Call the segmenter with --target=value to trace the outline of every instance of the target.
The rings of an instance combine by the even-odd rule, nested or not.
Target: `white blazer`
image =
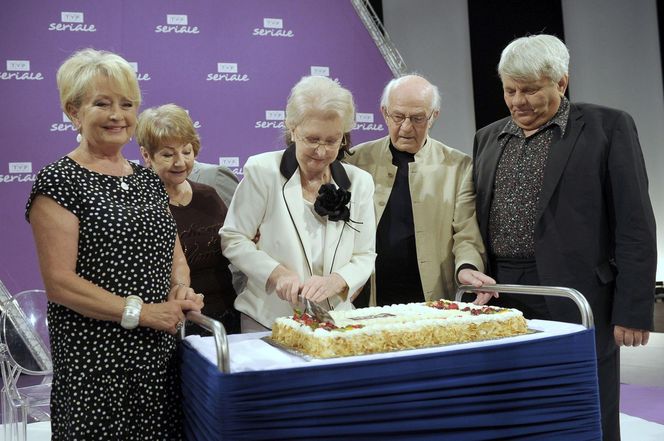
[[[247,288],[238,295],[234,305],[238,309],[269,329],[277,317],[292,315],[292,304],[279,298],[275,291],[265,292],[269,276],[280,263],[298,274],[303,282],[311,277],[311,244],[305,231],[305,222],[298,213],[302,213],[304,204],[300,176],[293,146],[284,151],[270,152],[250,157],[244,167],[244,176],[235,193],[223,226],[220,231],[223,254],[248,277]],[[357,167],[335,161],[331,166],[333,183],[351,192],[350,211],[351,227],[340,221],[327,220],[324,247],[324,275],[335,272],[345,280],[349,288],[349,293],[353,293],[364,285],[373,271],[375,258],[375,218],[373,206],[374,185],[371,176]],[[334,296],[329,301],[334,308],[353,308],[348,297]],[[252,241],[258,231],[261,235],[257,244]]]

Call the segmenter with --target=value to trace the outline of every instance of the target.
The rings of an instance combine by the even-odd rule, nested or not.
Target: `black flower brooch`
[[[319,189],[317,198],[314,204],[314,208],[317,214],[321,216],[327,216],[330,221],[342,221],[351,228],[358,231],[348,223],[359,223],[350,219],[350,211],[348,205],[351,199],[351,192],[337,187],[333,183],[328,183],[322,185]]]
[[[348,205],[351,199],[351,192],[337,187],[332,183],[328,183],[322,185],[319,189],[317,197],[314,204],[315,211],[321,216],[327,216],[330,221],[337,221],[341,220],[347,223],[350,219],[350,212]]]

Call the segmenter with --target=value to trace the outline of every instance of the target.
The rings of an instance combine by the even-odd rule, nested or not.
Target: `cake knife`
[[[313,302],[306,298],[300,296],[304,303],[305,308],[305,312],[311,316],[316,318],[317,321],[322,322],[328,322],[334,324],[334,320],[328,311],[318,305],[317,303]]]

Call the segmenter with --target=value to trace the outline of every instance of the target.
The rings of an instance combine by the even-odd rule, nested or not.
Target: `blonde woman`
[[[26,215],[32,226],[43,279],[49,300],[48,317],[54,371],[51,403],[53,440],[72,439],[172,440],[182,438],[182,412],[180,406],[175,334],[182,325],[187,310],[201,310],[202,300],[189,287],[189,271],[177,237],[175,224],[168,210],[168,197],[155,173],[124,159],[122,149],[134,133],[141,96],[134,71],[124,58],[109,52],[86,49],[72,55],[58,70],[57,79],[62,108],[79,131],[78,145],[65,156],[40,171],[27,204]]]

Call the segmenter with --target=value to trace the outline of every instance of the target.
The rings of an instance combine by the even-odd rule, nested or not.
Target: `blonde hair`
[[[80,107],[93,82],[101,76],[115,82],[123,94],[138,108],[141,103],[141,94],[136,75],[130,64],[123,57],[111,52],[87,48],[76,52],[63,62],[58,70],[56,78],[62,110],[71,118],[69,110],[70,106],[76,109]]]
[[[195,129],[191,118],[185,109],[175,104],[168,104],[147,109],[140,114],[135,134],[138,144],[146,149],[151,158],[160,148],[164,142],[178,142],[184,145],[191,144],[196,157],[200,149],[200,138]]]

